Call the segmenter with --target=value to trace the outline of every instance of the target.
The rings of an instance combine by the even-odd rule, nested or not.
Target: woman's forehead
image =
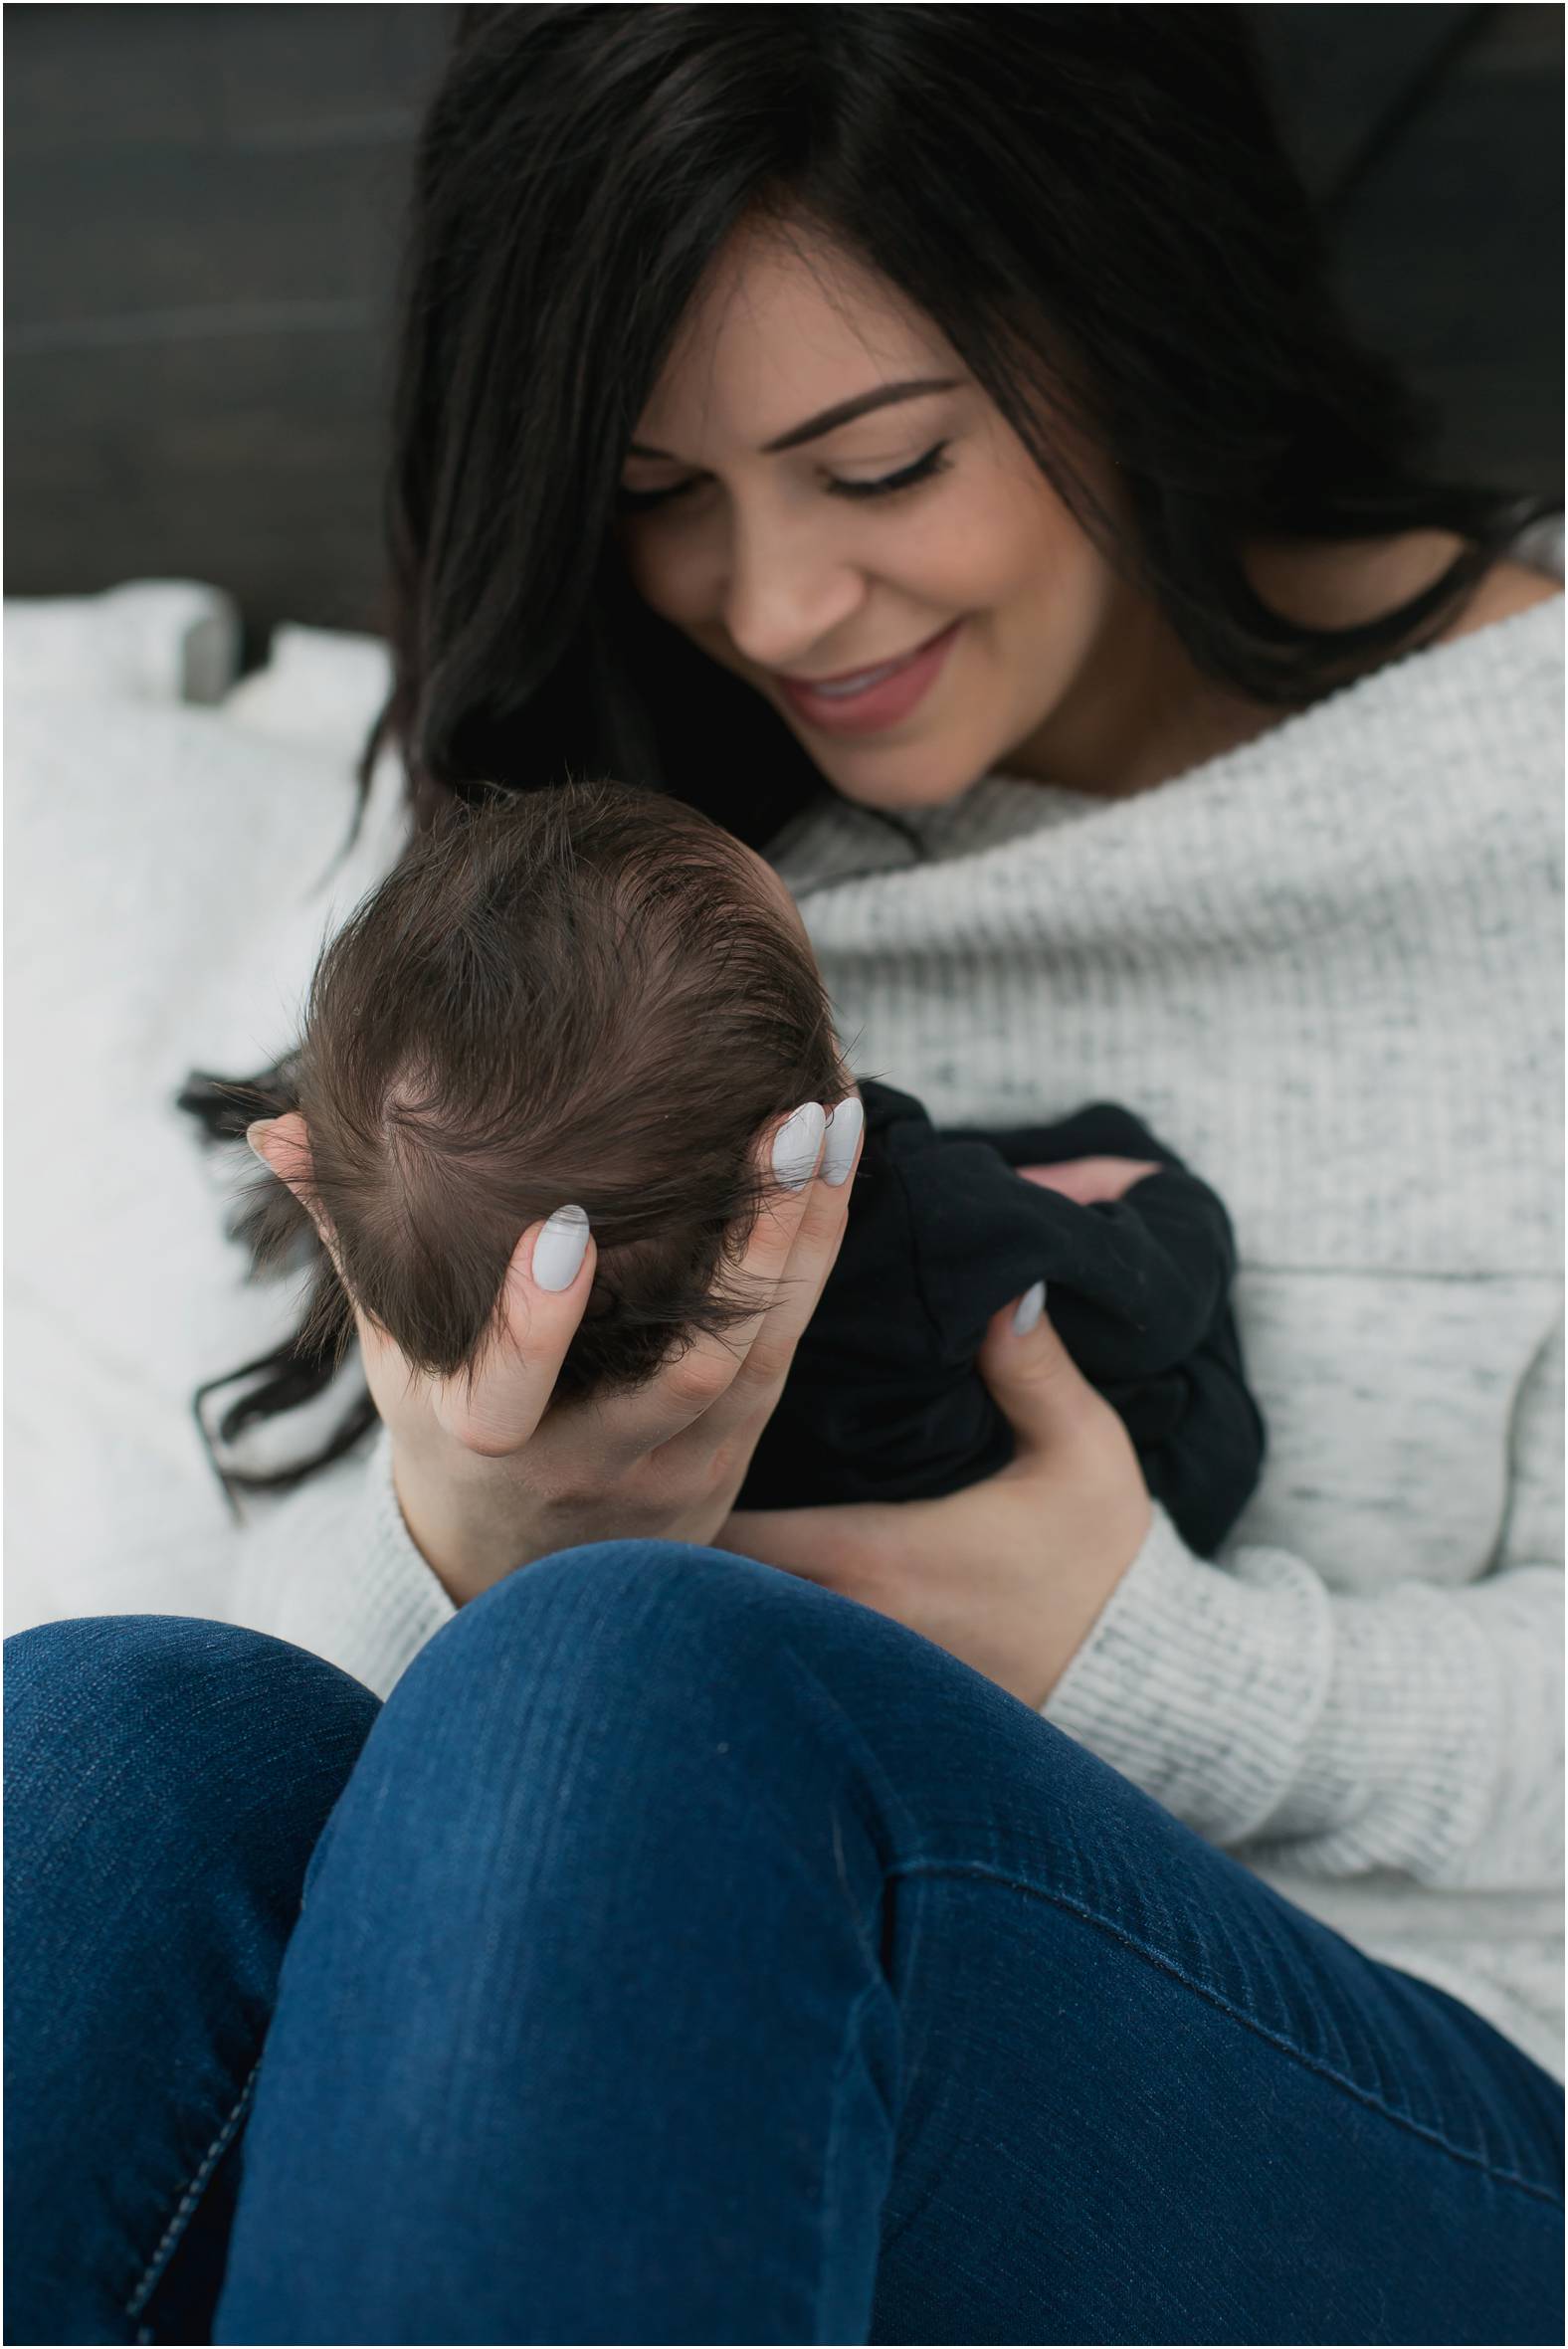
[[[788,232],[752,229],[737,233],[722,250],[682,322],[671,355],[632,435],[638,445],[691,458],[697,448],[754,451],[837,403],[889,381],[962,370],[940,332],[895,288],[824,238],[804,229]]]

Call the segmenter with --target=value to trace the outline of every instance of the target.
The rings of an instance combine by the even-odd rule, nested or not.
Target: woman
[[[737,1516],[729,1506],[836,1252],[850,1186],[822,1177],[817,1115],[745,1262],[776,1299],[729,1351],[699,1347],[614,1409],[545,1412],[595,1262],[580,1217],[523,1233],[508,1275],[510,1342],[464,1392],[432,1387],[359,1320],[370,1397],[267,1527],[244,1629],[133,1617],[43,1626],[10,1644],[13,1924],[11,2339],[283,2340],[1549,2340],[1560,2325],[1561,2096],[1553,2048],[1558,1565],[1551,858],[1558,588],[1510,553],[1521,512],[1419,475],[1407,405],[1345,337],[1229,11],[700,8],[478,11],[422,143],[398,419],[394,740],[422,815],[488,776],[527,789],[596,767],[680,793],[767,852],[802,900],[848,1045],[957,1122],[1111,1094],[1169,1133],[1232,1205],[1248,1270],[1238,1300],[1275,1445],[1264,1487],[1223,1567],[1196,1560],[1142,1490],[1131,1451],[1030,1297],[992,1323],[981,1365],[1019,1436],[1008,1471],[938,1503]],[[284,1118],[257,1145],[310,1204],[309,1135]],[[324,1385],[330,1368],[284,1350],[265,1407]]]

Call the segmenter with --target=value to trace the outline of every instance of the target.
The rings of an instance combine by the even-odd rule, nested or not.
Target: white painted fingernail
[[[534,1283],[545,1290],[557,1292],[571,1285],[583,1262],[589,1235],[589,1218],[579,1206],[569,1205],[558,1209],[549,1217],[535,1241],[531,1269]]]
[[[809,1101],[795,1110],[775,1137],[771,1161],[775,1178],[785,1189],[799,1190],[814,1172],[827,1121],[825,1109],[818,1103]]]
[[[864,1122],[864,1104],[858,1095],[851,1095],[840,1101],[829,1115],[821,1169],[821,1180],[834,1187],[841,1185],[849,1175]]]
[[[1012,1328],[1015,1335],[1025,1335],[1037,1325],[1044,1310],[1047,1290],[1044,1279],[1037,1281],[1021,1298],[1013,1316]]]

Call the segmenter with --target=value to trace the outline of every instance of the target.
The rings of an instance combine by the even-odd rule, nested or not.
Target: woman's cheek
[[[616,535],[627,578],[639,597],[662,617],[682,626],[682,563],[672,557],[668,546],[662,551],[654,528],[645,522],[624,525]]]
[[[970,614],[998,610],[1024,595],[1049,570],[1053,542],[1029,488],[996,471],[979,468],[962,487],[962,494],[933,498],[929,510],[912,519],[899,544],[899,576],[927,609]]]

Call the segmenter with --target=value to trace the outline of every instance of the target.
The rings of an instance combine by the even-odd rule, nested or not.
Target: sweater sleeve
[[[379,1426],[370,1445],[319,1472],[284,1499],[257,1504],[244,1532],[233,1620],[304,1648],[347,1670],[384,1699],[418,1651],[458,1612],[449,1595],[413,1541],[401,1514],[392,1478],[390,1437]]]
[[[1042,1712],[1211,1841],[1326,1878],[1394,1868],[1429,1886],[1469,1890],[1538,1890],[1561,1882],[1563,1854],[1563,1332],[1561,1322],[1534,1359],[1514,1404],[1508,1507],[1491,1568],[1473,1584],[1450,1590],[1410,1576],[1373,1597],[1336,1594],[1311,1564],[1279,1548],[1240,1546],[1223,1568],[1196,1558],[1158,1507],[1148,1539]]]

